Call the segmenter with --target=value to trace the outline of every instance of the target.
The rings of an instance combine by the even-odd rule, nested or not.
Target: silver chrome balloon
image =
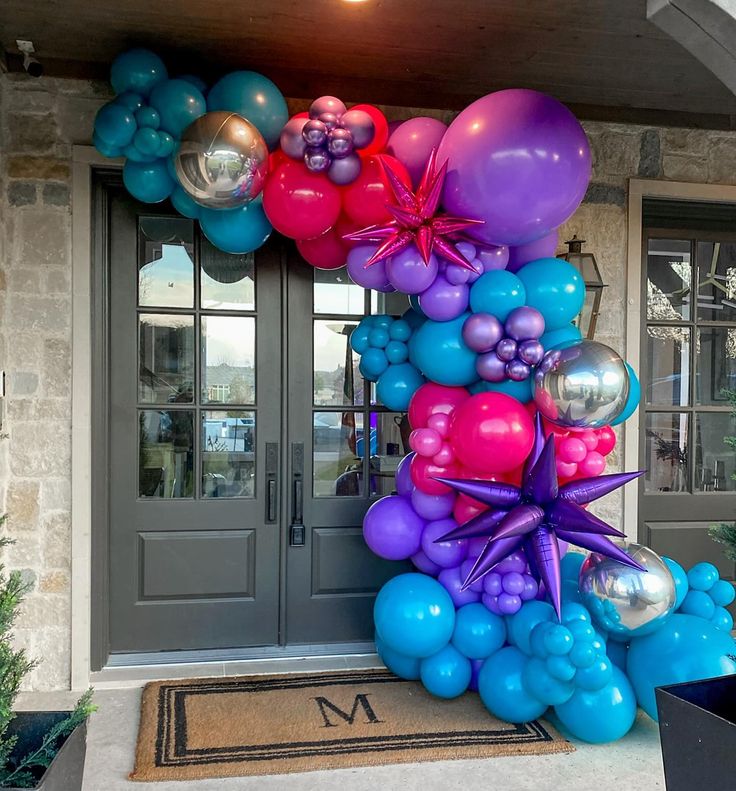
[[[625,408],[629,390],[629,377],[624,361],[613,349],[601,343],[590,340],[581,340],[563,344],[548,351],[537,368],[534,379],[534,401],[546,419],[560,426],[575,428],[599,428],[612,422]]]
[[[255,126],[238,114],[224,111],[211,111],[200,117],[185,129],[175,159],[175,168],[181,186],[194,201],[207,208],[218,209],[234,208],[249,203],[262,191],[267,174],[269,152],[263,137]]]
[[[623,641],[655,631],[673,612],[676,600],[675,582],[669,568],[659,555],[649,548],[639,544],[614,541],[647,570],[643,572],[597,553],[591,553],[582,564],[579,575],[579,588],[583,603],[589,609],[596,624],[609,632],[612,638]]]

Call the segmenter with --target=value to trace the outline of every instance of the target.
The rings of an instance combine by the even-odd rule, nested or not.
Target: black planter
[[[661,743],[667,791],[684,791],[732,789],[736,787],[736,676],[726,676],[657,688],[656,693]]]
[[[37,791],[81,791],[86,750],[86,722],[79,726],[65,739],[51,764],[37,781],[34,787]],[[69,712],[22,712],[17,714],[8,729],[8,735],[17,735],[18,739],[13,755],[21,757],[38,748],[49,730],[68,716]],[[2,791],[21,791],[13,787],[7,787]]]

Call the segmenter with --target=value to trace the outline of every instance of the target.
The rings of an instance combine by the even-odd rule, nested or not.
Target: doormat
[[[143,691],[135,768],[130,779],[142,781],[189,780],[217,777],[275,774],[411,762],[570,752],[576,749],[543,720],[517,725],[498,721],[486,710],[477,694],[469,693],[450,701],[432,697],[419,682],[405,681],[383,670],[152,682]]]

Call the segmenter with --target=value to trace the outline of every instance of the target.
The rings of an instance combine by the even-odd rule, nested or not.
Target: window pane
[[[345,269],[331,270],[314,269],[314,314],[364,315],[365,293],[364,289],[352,283]]]
[[[192,220],[170,217],[141,217],[139,221],[139,248],[138,301],[139,306],[147,307],[151,306],[192,308],[194,303],[193,226]]]
[[[395,473],[398,466],[405,454],[411,451],[408,445],[408,436],[410,432],[407,417],[399,413],[373,412],[370,416],[370,450],[371,494],[381,496],[391,494],[395,489]],[[358,451],[362,450],[361,446],[365,441],[365,437],[360,437]]]
[[[688,405],[690,396],[689,389],[690,367],[690,328],[671,326],[649,327],[647,329],[647,359],[649,363],[647,374],[646,397],[647,403],[659,405]]]
[[[139,497],[154,498],[189,498],[193,496],[193,461],[194,457],[193,422],[193,410],[142,410],[138,412],[139,426]]]
[[[347,412],[314,412],[313,417],[313,489],[315,497],[338,496],[358,496],[364,493],[362,457],[364,450],[362,439],[363,427],[363,413]]]
[[[708,321],[736,321],[736,243],[697,242],[698,278],[697,293],[698,319]]]
[[[696,429],[695,488],[699,491],[736,491],[736,481],[732,480],[736,470],[736,450],[725,443],[723,438],[736,436],[736,421],[730,413],[711,412],[695,414]]]
[[[255,411],[207,411],[202,414],[202,496],[207,497],[255,497]]]
[[[394,316],[401,316],[409,307],[406,294],[399,292],[382,293],[384,292],[371,291],[371,314],[386,314]]]
[[[687,413],[649,413],[646,417],[645,491],[650,492],[688,492],[688,446]]]
[[[698,329],[696,355],[696,363],[697,367],[696,386],[697,404],[722,405],[728,401],[723,393],[724,389],[736,389],[736,328],[710,327]]]
[[[690,320],[691,271],[691,248],[689,240],[650,239],[648,243],[647,282],[647,319],[652,320],[666,321],[683,319]]]
[[[194,316],[154,314],[140,314],[139,320],[139,400],[143,403],[191,403],[193,399],[194,367]]]
[[[209,316],[202,316],[201,364],[202,370],[202,402],[249,404],[255,403],[255,317]]]
[[[363,403],[363,379],[359,371],[360,357],[351,350],[349,343],[349,336],[358,323],[323,321],[314,321],[314,375],[313,379],[314,401],[315,405],[359,405]]]
[[[202,236],[200,250],[201,278],[201,307],[205,309],[234,310],[255,310],[254,254],[238,255],[228,254],[218,250]]]

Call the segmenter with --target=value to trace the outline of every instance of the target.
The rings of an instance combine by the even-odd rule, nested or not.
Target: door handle
[[[303,489],[304,461],[304,443],[292,443],[292,481],[293,491],[292,514],[293,518],[289,533],[289,540],[290,546],[305,546],[306,530],[303,521],[304,494]]]
[[[272,524],[276,522],[278,515],[277,505],[278,495],[278,443],[267,442],[265,450],[266,494],[266,506],[265,523]]]
[[[301,478],[295,476],[294,481],[294,524],[303,524],[303,482]]]

